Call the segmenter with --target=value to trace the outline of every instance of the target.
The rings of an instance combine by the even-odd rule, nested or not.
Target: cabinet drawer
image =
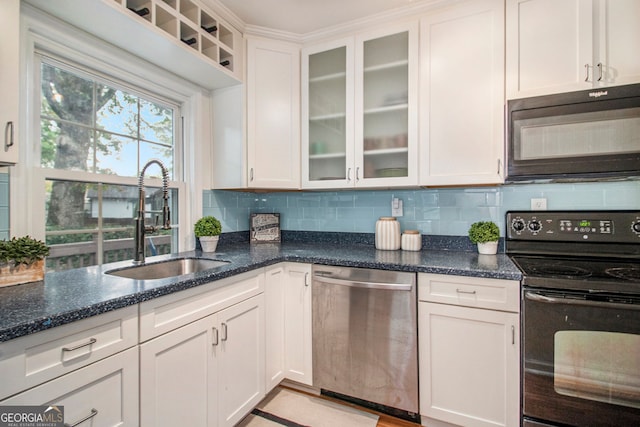
[[[64,417],[65,425],[110,426],[138,426],[138,348],[135,347],[53,380],[0,402],[0,405],[52,405],[64,407]],[[79,422],[84,419],[84,423]]]
[[[519,312],[519,305],[520,285],[519,281],[436,274],[420,273],[418,277],[418,296],[420,301],[425,301],[505,311]]]
[[[241,301],[263,292],[264,288],[264,269],[259,269],[235,276],[219,280],[211,283],[144,302],[140,304],[140,341],[143,342],[216,312]]]
[[[99,360],[136,345],[138,341],[137,324],[137,305],[124,308],[23,337],[0,344],[0,376],[3,380],[0,386],[0,399],[4,398]]]

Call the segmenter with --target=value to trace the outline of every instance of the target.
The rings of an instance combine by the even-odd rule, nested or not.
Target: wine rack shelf
[[[240,34],[194,0],[111,0],[148,25],[152,25],[165,32],[168,36],[181,41],[185,46],[234,74],[237,72],[235,59],[239,54],[235,52],[241,43],[241,38]]]
[[[197,0],[97,0],[89,1],[67,0],[28,0],[32,5],[70,24],[174,74],[208,89],[214,89],[237,85],[243,81],[243,43],[242,34]]]

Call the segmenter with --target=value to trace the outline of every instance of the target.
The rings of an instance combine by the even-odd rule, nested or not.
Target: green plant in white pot
[[[477,244],[479,254],[496,254],[497,252],[498,243],[500,236],[500,231],[497,225],[491,221],[480,221],[472,224],[468,232],[468,235],[471,242]]]
[[[199,238],[202,249],[205,252],[215,252],[222,229],[220,221],[212,216],[206,216],[201,218],[195,223],[194,228],[195,236]]]

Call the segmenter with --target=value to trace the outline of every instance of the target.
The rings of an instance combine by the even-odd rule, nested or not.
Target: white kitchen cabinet
[[[18,144],[19,94],[19,69],[20,59],[19,50],[20,0],[3,0],[0,4],[0,93],[2,93],[2,102],[0,102],[0,127],[2,131],[0,153],[0,165],[10,165],[18,162]]]
[[[266,372],[267,392],[272,389],[285,379],[312,386],[313,382],[312,348],[311,275],[311,264],[291,263],[281,263],[266,270],[265,291],[266,341]]]
[[[508,426],[519,425],[520,410],[519,401],[519,282],[503,280],[428,274],[420,273],[419,278],[419,296],[418,313],[420,380],[420,412],[425,426],[434,421],[469,427]]]
[[[436,11],[422,18],[420,24],[421,97],[420,106],[420,185],[429,186],[494,184],[503,183],[504,119],[504,8],[502,0],[476,0]]]
[[[284,311],[285,375],[287,379],[311,386],[313,385],[312,342],[312,290],[311,264],[287,263],[285,268],[286,278],[286,286],[284,296]]]
[[[266,269],[265,274],[265,289],[264,293],[265,303],[265,346],[266,350],[265,359],[265,379],[266,393],[268,393],[276,387],[285,377],[285,291],[287,283],[284,265],[281,263]]]
[[[248,188],[300,189],[300,46],[296,44],[254,37],[248,37],[247,42],[247,142],[248,164]]]
[[[138,313],[137,306],[129,306],[51,329],[28,335],[12,340],[0,343],[0,399],[7,397],[83,367],[134,346],[138,344]]]
[[[64,375],[0,402],[0,405],[37,405],[64,406],[64,417],[65,425],[90,425],[96,427],[122,427],[139,425],[138,384],[138,347],[136,346],[87,366]]]
[[[263,295],[257,295],[223,310],[144,343],[140,347],[141,425],[166,426],[185,425],[194,426],[233,426],[249,412],[264,396],[264,350]]]
[[[640,50],[640,27],[638,21],[640,14],[640,2],[633,0],[568,0],[559,2],[552,0],[508,0],[506,5],[507,41],[507,99],[640,82],[640,59],[635,53]]]
[[[214,318],[209,316],[142,344],[140,348],[140,391],[141,425],[158,426],[174,426],[178,425],[201,426],[217,426],[217,371],[214,359],[213,336],[216,323]]]
[[[264,366],[265,354],[264,321],[264,295],[261,294],[224,310],[218,314],[218,321],[220,325],[220,344],[214,348],[218,362],[218,427],[230,427],[235,425],[259,403],[265,395],[265,379]]]
[[[264,297],[264,269],[248,272],[176,293],[146,301],[140,304],[141,425],[154,425],[233,426],[263,398],[265,392]]]
[[[305,47],[303,51],[302,68],[302,188],[329,188],[380,187],[417,185],[418,174],[417,147],[417,87],[418,27],[416,21],[405,24],[376,30],[347,38]]]

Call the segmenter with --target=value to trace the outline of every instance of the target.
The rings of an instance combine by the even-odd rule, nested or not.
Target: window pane
[[[112,174],[120,176],[137,176],[138,172],[138,142],[134,139],[107,133],[103,133],[99,132],[97,135],[96,172],[102,174]]]
[[[151,159],[157,159],[161,161],[169,171],[169,178],[173,179],[172,149],[160,145],[142,142],[140,145],[140,156],[141,168]],[[157,166],[152,165],[147,170],[145,175],[149,177],[162,178],[161,169]]]
[[[171,109],[140,99],[140,138],[154,142],[158,142],[169,146],[173,146],[173,112]]]
[[[99,174],[135,177],[147,161],[154,157],[160,160],[170,169],[170,179],[174,180],[173,172],[175,147],[174,109],[139,97],[121,89],[90,80],[49,64],[42,63],[41,122],[41,163],[43,167],[67,170],[81,170]]]
[[[112,132],[134,137],[138,137],[138,98],[129,94],[123,92],[103,85],[99,85],[101,97],[99,96],[96,123],[98,128]]]
[[[49,115],[50,117],[57,118],[76,123],[88,125],[93,125],[93,110],[94,105],[93,93],[94,87],[93,82],[66,71],[47,64],[43,63],[41,68],[42,74],[42,78],[41,85],[42,91],[41,95],[43,108],[43,115]]]
[[[51,252],[47,259],[47,271],[54,271],[132,259],[134,250],[134,219],[137,215],[138,193],[137,186],[97,184],[50,180],[46,182],[47,195],[46,200],[46,242],[51,248]],[[169,193],[169,204],[174,228],[146,235],[146,255],[150,256],[171,253],[177,246],[177,190],[172,188]],[[154,224],[156,216],[161,216],[163,203],[161,188],[146,187],[145,218],[148,225]]]

